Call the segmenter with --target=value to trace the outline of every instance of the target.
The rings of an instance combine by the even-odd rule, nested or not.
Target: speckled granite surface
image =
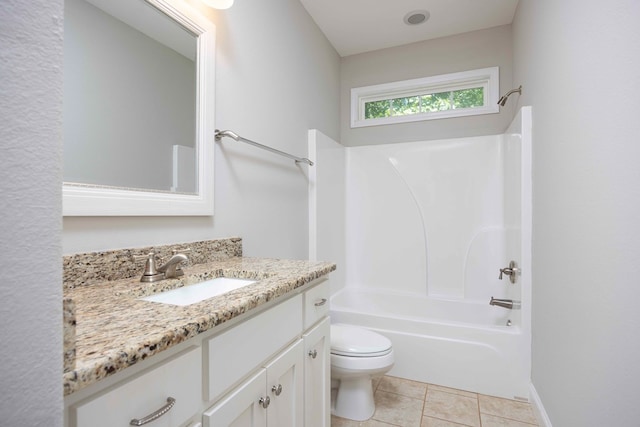
[[[63,339],[64,357],[63,355],[64,362],[63,371],[68,372],[74,369],[75,363],[75,346],[76,336],[75,338],[76,330],[75,326],[76,324],[76,310],[74,301],[70,298],[63,298]]]
[[[151,284],[138,282],[138,277],[112,281],[91,286],[66,286],[64,290],[65,298],[71,298],[75,306],[75,369],[63,374],[64,395],[70,394],[157,353],[197,335],[293,290],[336,269],[333,263],[233,257],[185,267],[185,276],[179,279],[169,279]],[[219,276],[260,279],[257,283],[198,303],[183,307],[143,301],[137,298],[165,290],[194,283]]]
[[[145,255],[153,251],[161,259],[168,259],[172,254],[172,250],[182,250],[186,248],[191,249],[188,254],[189,260],[184,266],[187,270],[190,265],[204,263],[242,256],[242,239],[238,237],[231,237],[222,239],[149,247],[77,254],[63,257],[63,282],[65,288],[74,288],[80,286],[99,284],[104,282],[140,276],[144,268],[144,260],[134,261],[132,257],[136,255]]]

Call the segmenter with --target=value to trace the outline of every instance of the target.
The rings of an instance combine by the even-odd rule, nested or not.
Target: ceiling
[[[494,27],[511,23],[519,0],[300,0],[319,27],[340,55],[344,56],[426,40]],[[423,23],[416,25],[408,25],[404,23],[404,16],[415,10],[427,10],[431,17]]]

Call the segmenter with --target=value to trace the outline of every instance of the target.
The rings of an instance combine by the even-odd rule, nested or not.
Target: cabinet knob
[[[276,385],[278,386],[274,385],[272,388],[272,392],[277,396],[279,396],[282,392],[282,385],[280,384]]]
[[[315,359],[316,358],[318,353],[317,354],[317,350],[313,349],[315,350],[310,350],[308,354],[311,358]]]
[[[316,307],[323,306],[327,301],[327,299],[326,298],[322,298],[314,303],[314,304]]]
[[[266,397],[261,397],[259,401],[259,403],[265,410],[270,404],[270,399],[267,395]]]

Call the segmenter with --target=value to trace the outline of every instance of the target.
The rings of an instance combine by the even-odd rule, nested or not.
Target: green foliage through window
[[[419,95],[368,102],[365,102],[365,119],[372,119],[389,117],[394,116],[401,116],[457,109],[475,108],[484,106],[484,92],[483,87]]]

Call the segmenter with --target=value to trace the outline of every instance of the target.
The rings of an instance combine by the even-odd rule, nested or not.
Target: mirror
[[[64,73],[64,165],[63,212],[65,216],[148,215],[213,215],[213,142],[214,136],[213,109],[214,61],[215,57],[213,24],[181,0],[65,0]]]

